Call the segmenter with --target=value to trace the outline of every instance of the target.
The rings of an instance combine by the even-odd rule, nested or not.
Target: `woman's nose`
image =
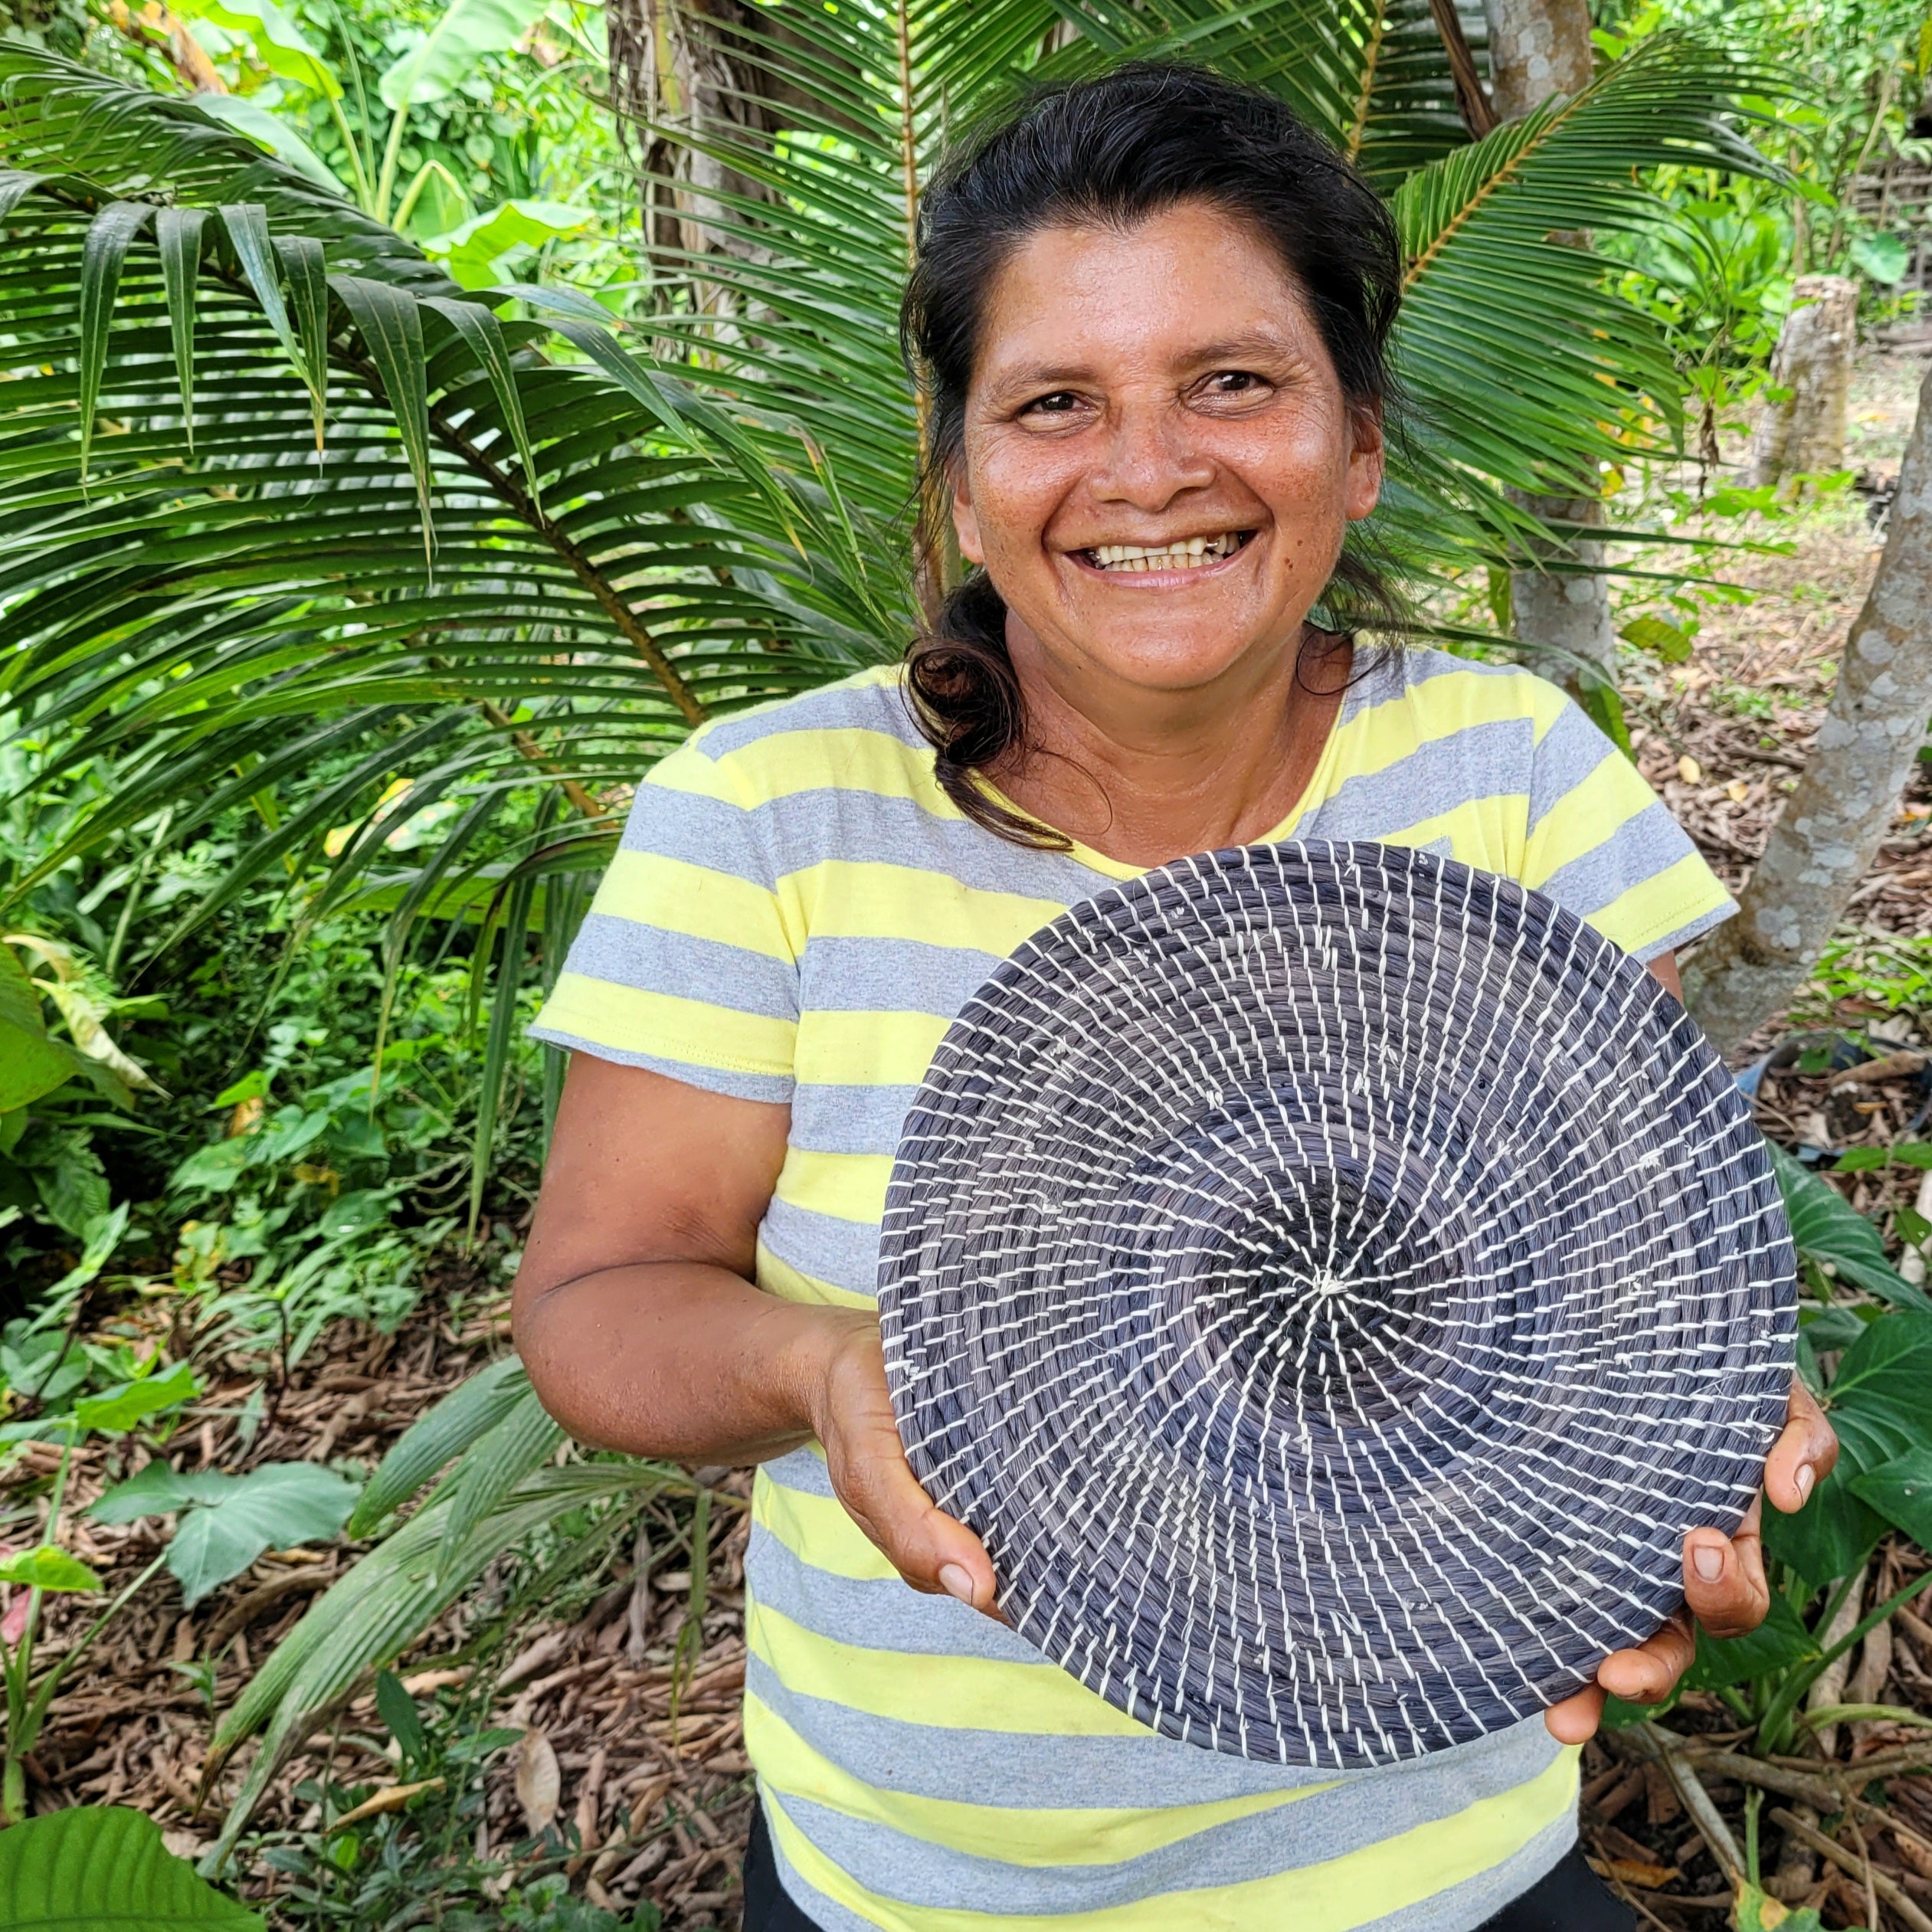
[[[1090,480],[1095,499],[1151,513],[1164,509],[1178,495],[1210,485],[1214,476],[1214,463],[1194,440],[1192,423],[1185,413],[1168,407],[1128,404],[1114,411],[1101,466]]]

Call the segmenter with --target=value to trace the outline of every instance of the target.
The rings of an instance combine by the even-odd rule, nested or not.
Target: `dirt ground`
[[[572,1884],[591,1902],[625,1911],[649,1898],[676,1929],[736,1924],[739,1860],[752,1800],[741,1727],[743,1513],[722,1511],[702,1652],[673,1720],[670,1682],[687,1577],[639,1575],[624,1554],[587,1606],[568,1624],[535,1622],[517,1633],[487,1707],[491,1723],[541,1731],[560,1773],[559,1814],[581,1834]],[[1864,595],[1878,552],[1874,496],[1851,494],[1788,522],[1749,526],[1744,536],[1790,545],[1787,553],[1740,552],[1724,568],[1751,600],[1711,606],[1688,663],[1631,663],[1626,694],[1640,765],[1724,879],[1741,884],[1820,723],[1845,631]],[[275,1552],[185,1614],[172,1579],[159,1577],[61,1701],[28,1768],[35,1809],[118,1802],[149,1812],[183,1853],[205,1845],[241,1775],[238,1763],[202,1789],[211,1716],[202,1692],[175,1666],[215,1655],[214,1704],[222,1708],[350,1557],[340,1548]],[[263,1462],[350,1457],[369,1466],[426,1406],[509,1345],[503,1307],[467,1292],[426,1304],[395,1337],[342,1329],[300,1364],[251,1443],[234,1439],[243,1401],[263,1380],[258,1362],[207,1364],[214,1387],[168,1452],[176,1467],[241,1472]],[[1718,1873],[1667,1780],[1613,1736],[1586,1754],[1583,1821],[1593,1856],[1654,1927],[1721,1925]],[[1767,1076],[1760,1103],[1766,1128],[1787,1144],[1833,1148],[1920,1134],[1927,1096],[1917,1084],[1848,1092],[1790,1068]],[[1849,915],[1875,945],[1932,933],[1932,771],[1923,767]],[[1895,472],[1923,363],[1901,355],[1868,362],[1855,391],[1854,462],[1876,484]],[[1868,1833],[1870,1865],[1932,1915],[1932,1777],[1893,1776],[1888,1793],[1903,1828]],[[110,1530],[79,1516],[110,1475],[95,1451],[82,1462],[59,1537],[114,1582],[129,1580],[160,1544],[152,1521]],[[1868,1699],[1932,1709],[1932,1627],[1903,1613],[1881,1654],[1867,1645],[1858,1687]],[[1917,1023],[1864,998],[1812,995],[1790,1023],[1887,1032],[1898,1046],[1917,1045]],[[1824,1865],[1806,1894],[1832,1924],[1876,1924],[1865,1879]],[[330,1747],[319,1740],[276,1782],[259,1822],[313,1829],[314,1810],[293,1790],[322,1769]],[[491,1773],[480,1854],[524,1832],[509,1754]],[[380,1728],[367,1698],[346,1713],[332,1768],[344,1783],[391,1776],[350,1734]],[[401,1667],[421,1695],[463,1681],[447,1660],[463,1633],[450,1623]],[[49,1465],[38,1447],[0,1474],[0,1518],[28,1517]],[[1721,1750],[1731,1719],[1715,1698],[1688,1698],[1678,1720]],[[1841,1747],[1862,1763],[1914,1740],[1872,1725]],[[1860,1177],[1861,1207],[1901,1206],[1911,1184]],[[1894,1578],[1908,1578],[1927,1559],[1907,1546],[1881,1553]],[[1737,1823],[1744,1788],[1715,1776],[1711,1794]],[[746,1476],[706,1472],[724,1499],[748,1494]]]

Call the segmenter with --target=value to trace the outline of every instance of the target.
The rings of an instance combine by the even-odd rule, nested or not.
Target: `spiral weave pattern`
[[[1541,894],[1429,853],[1369,843],[1241,848],[1180,860],[1070,909],[1004,961],[951,1027],[905,1122],[886,1199],[879,1283],[887,1377],[910,1463],[931,1497],[984,1537],[1018,1632],[1108,1701],[1174,1737],[1249,1758],[1347,1770],[1406,1760],[1505,1727],[1583,1686],[1607,1651],[1645,1639],[1679,1601],[1684,1532],[1741,1520],[1782,1418],[1795,1331],[1793,1249],[1774,1178],[1745,1100],[1695,1026],[1642,966]]]

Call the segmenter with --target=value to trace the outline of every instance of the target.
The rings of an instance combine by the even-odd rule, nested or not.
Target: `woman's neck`
[[[1345,639],[1328,649],[1285,652],[1252,677],[1204,689],[1162,693],[1118,681],[1069,678],[1017,624],[1010,626],[1008,644],[1026,706],[1027,746],[1023,757],[989,774],[1004,794],[1030,815],[1122,863],[1155,866],[1187,853],[1253,842],[1275,829],[1295,807],[1315,772],[1348,682],[1351,652]]]

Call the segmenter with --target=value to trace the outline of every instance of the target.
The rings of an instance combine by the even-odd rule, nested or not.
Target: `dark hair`
[[[1398,401],[1385,354],[1400,296],[1403,257],[1395,224],[1382,200],[1342,156],[1275,97],[1193,67],[1139,62],[1035,94],[1008,116],[974,132],[942,164],[925,195],[901,319],[902,345],[926,405],[926,504],[937,505],[962,450],[964,409],[990,287],[1014,251],[1035,233],[1053,225],[1129,226],[1187,200],[1203,200],[1252,225],[1274,250],[1309,305],[1351,408],[1384,411]],[[1023,696],[1004,643],[1005,603],[982,570],[961,582],[908,653],[908,684],[919,724],[936,750],[938,782],[968,817],[1004,837],[1034,846],[1065,846],[1065,840],[990,798],[973,775],[1024,745]],[[1327,598],[1331,617],[1345,630],[1350,616],[1392,622],[1397,604],[1381,571],[1357,542],[1343,553]]]

